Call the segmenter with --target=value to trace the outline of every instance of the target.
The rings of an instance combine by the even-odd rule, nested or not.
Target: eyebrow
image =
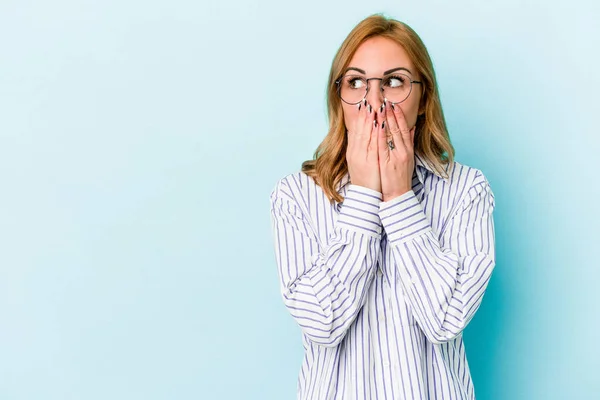
[[[384,71],[383,75],[386,75],[392,72],[399,70],[404,70],[412,74],[412,73],[409,69],[402,67],[398,67],[385,71]],[[365,74],[367,73],[363,70],[359,68],[353,67],[349,67],[346,69],[346,73],[349,70],[354,70],[359,72],[363,74]]]

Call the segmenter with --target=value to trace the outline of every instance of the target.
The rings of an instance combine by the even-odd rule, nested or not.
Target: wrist
[[[394,193],[383,193],[382,196],[382,200],[383,202],[387,202],[392,200],[397,197],[404,195],[409,191],[413,190],[411,189],[404,189],[406,190],[396,192]]]

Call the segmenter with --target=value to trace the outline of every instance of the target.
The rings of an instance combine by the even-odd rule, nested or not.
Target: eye
[[[346,86],[351,89],[361,89],[367,86],[366,85],[365,79],[359,76],[347,76],[344,81]]]
[[[403,75],[392,75],[384,78],[384,84],[386,87],[395,88],[400,88],[406,85],[408,81],[408,77]]]

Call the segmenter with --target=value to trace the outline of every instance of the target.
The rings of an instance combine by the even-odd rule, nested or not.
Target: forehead
[[[404,67],[409,69],[414,72],[414,67],[408,55],[402,46],[396,42],[390,39],[382,37],[374,37],[368,39],[360,45],[349,63],[349,67],[357,67],[363,69],[369,74],[381,74],[386,70],[397,67]]]

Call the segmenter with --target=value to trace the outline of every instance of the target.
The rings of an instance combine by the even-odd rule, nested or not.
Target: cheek
[[[356,119],[357,119],[359,111],[356,106],[353,106],[345,104],[341,107],[343,108],[344,120],[347,127],[351,127]]]
[[[417,119],[418,110],[418,106],[419,106],[418,102],[412,102],[406,106],[402,108],[404,112],[406,118],[409,125],[410,126],[415,124]]]

